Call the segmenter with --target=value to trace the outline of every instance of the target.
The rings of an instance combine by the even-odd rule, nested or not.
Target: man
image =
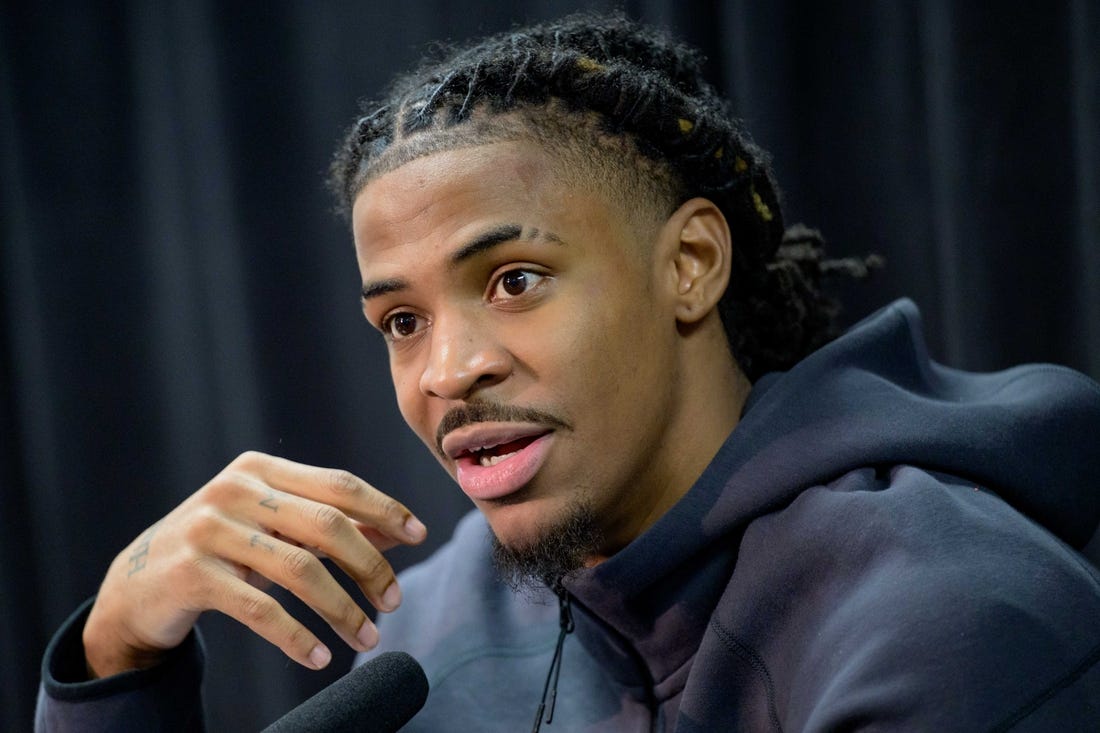
[[[190,629],[203,609],[223,610],[311,668],[326,666],[331,651],[262,591],[262,577],[285,586],[311,606],[356,650],[407,649],[425,665],[433,692],[411,726],[421,730],[513,730],[550,717],[561,730],[1075,729],[1100,713],[1100,581],[1078,552],[1098,526],[1100,459],[1087,441],[1100,427],[1100,387],[1081,375],[1046,365],[981,376],[946,369],[927,359],[912,303],[896,303],[829,343],[832,306],[818,288],[822,274],[859,265],[823,260],[817,236],[801,228],[786,233],[768,163],[700,76],[695,53],[622,19],[575,18],[492,38],[398,81],[389,101],[354,124],[333,166],[334,185],[351,220],[362,279],[364,314],[385,338],[403,417],[476,505],[444,550],[397,582],[380,552],[397,543],[420,541],[426,530],[408,510],[352,475],[256,454],[244,455],[117,556],[93,605],[74,616],[48,649],[38,723],[44,728],[107,726],[121,718],[147,728],[194,725],[200,658]],[[330,556],[386,617],[380,633],[313,553]]]

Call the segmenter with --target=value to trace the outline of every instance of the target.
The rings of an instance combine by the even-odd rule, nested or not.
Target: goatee
[[[515,591],[537,591],[547,588],[559,595],[564,592],[563,581],[571,575],[585,567],[586,560],[598,552],[602,539],[594,512],[586,503],[573,506],[561,520],[538,527],[534,540],[522,545],[503,545],[495,535],[491,536],[493,562],[502,580]]]

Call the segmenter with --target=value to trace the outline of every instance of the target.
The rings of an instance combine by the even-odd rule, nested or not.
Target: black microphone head
[[[301,733],[307,731],[321,733],[392,733],[398,730],[416,714],[425,703],[429,687],[424,671],[414,658],[403,652],[385,652],[371,659],[310,698],[265,729],[263,733]]]

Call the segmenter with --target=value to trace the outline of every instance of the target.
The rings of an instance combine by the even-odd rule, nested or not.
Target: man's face
[[[550,155],[529,142],[507,142],[448,151],[417,159],[371,181],[355,201],[353,223],[367,319],[386,336],[397,401],[406,421],[488,519],[497,538],[506,546],[524,547],[583,504],[595,512],[605,544],[601,553],[614,552],[668,509],[676,482],[678,445],[667,433],[678,403],[678,341],[672,278],[654,246],[664,231],[656,224],[640,237],[621,206],[614,205],[593,185],[578,186],[560,175]]]

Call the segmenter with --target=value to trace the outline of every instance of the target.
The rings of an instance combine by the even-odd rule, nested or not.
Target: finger
[[[244,579],[247,583],[260,590],[265,591],[272,585],[272,581],[264,576],[248,568],[248,571],[245,575]]]
[[[369,526],[353,520],[354,524],[362,535],[380,552],[384,552],[402,543],[398,542]]]
[[[377,631],[367,615],[334,578],[320,560],[308,550],[251,529],[241,523],[231,532],[223,532],[216,538],[214,550],[220,557],[245,566],[285,588],[318,613],[350,647],[358,651],[367,651],[377,643]]]
[[[294,618],[273,598],[231,574],[227,574],[221,593],[216,596],[211,607],[237,620],[280,649],[290,658],[310,669],[323,669],[332,659],[331,651],[306,627]]]
[[[334,506],[353,518],[377,530],[397,543],[420,543],[426,536],[426,528],[404,505],[347,471],[305,465],[282,458],[251,452],[243,454],[231,466],[255,475],[271,487]]]
[[[238,484],[251,490],[239,492],[233,501],[233,516],[252,518],[266,534],[277,534],[279,539],[269,538],[287,546],[299,545],[325,554],[356,582],[370,602],[381,611],[392,611],[400,604],[400,592],[393,569],[379,551],[359,530],[359,525],[338,508],[292,494],[276,491],[251,476],[243,475],[237,478]],[[321,568],[319,559],[312,557]],[[267,576],[279,583],[278,578]]]

